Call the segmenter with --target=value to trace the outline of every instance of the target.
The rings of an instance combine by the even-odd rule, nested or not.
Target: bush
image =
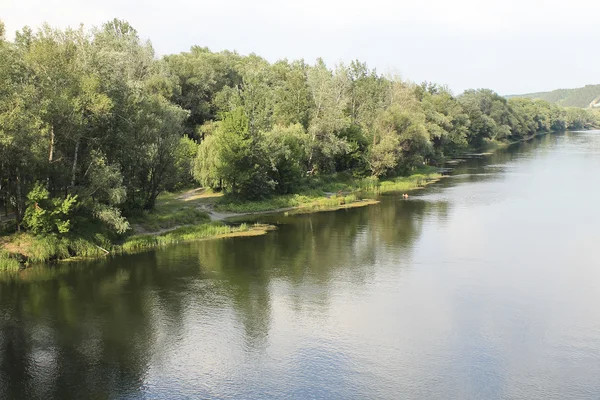
[[[24,214],[23,223],[25,227],[35,234],[40,234],[56,232],[63,234],[69,232],[71,223],[69,217],[74,208],[77,200],[77,196],[67,195],[65,199],[56,198],[50,199],[48,191],[39,181],[27,195],[28,200],[27,202],[28,206]]]

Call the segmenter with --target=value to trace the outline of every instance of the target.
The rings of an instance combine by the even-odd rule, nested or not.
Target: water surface
[[[262,219],[279,225],[279,230],[265,236],[198,242],[109,260],[64,265],[58,268],[26,270],[19,278],[0,281],[0,398],[55,399],[83,398],[112,399],[269,399],[343,398],[348,399],[600,399],[600,178],[600,132],[566,133],[545,136],[456,166],[451,176],[405,200],[398,196],[384,196],[378,206],[290,217],[270,216]]]

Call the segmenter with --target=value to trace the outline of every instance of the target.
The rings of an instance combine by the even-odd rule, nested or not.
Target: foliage
[[[181,189],[187,186],[191,186],[193,183],[193,173],[194,161],[196,157],[198,149],[198,145],[194,140],[187,136],[184,136],[180,138],[175,154],[175,164],[176,172],[174,182],[168,186],[168,189],[172,191]]]
[[[305,166],[307,161],[306,144],[308,139],[303,127],[299,123],[285,127],[278,125],[263,135],[262,139],[264,147],[264,153],[268,159],[269,165],[268,174],[270,182],[274,182],[274,191],[280,194],[291,193],[299,187],[305,175]]]
[[[38,182],[27,196],[28,200],[23,222],[28,229],[35,234],[43,234],[55,232],[62,234],[68,233],[71,227],[71,223],[70,216],[76,204],[77,196],[67,195],[65,199],[56,198],[50,199],[48,190]]]
[[[259,133],[252,133],[250,127],[250,120],[241,106],[225,114],[224,118],[218,125],[211,139],[203,142],[199,149],[195,175],[200,178],[203,184],[215,184],[219,181],[219,187],[231,194],[243,198],[256,199],[270,194],[276,183],[269,179],[267,168],[265,149],[261,146]]]

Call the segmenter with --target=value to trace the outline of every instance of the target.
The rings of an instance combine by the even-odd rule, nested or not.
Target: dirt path
[[[192,189],[182,193],[178,196],[175,198],[178,200],[189,201],[196,200],[201,198],[206,197],[206,188],[201,187],[199,188]]]
[[[173,231],[179,228],[186,226],[192,226],[190,225],[177,225],[172,227],[161,229],[154,231],[148,231],[138,224],[136,224],[131,226],[132,230],[135,235],[151,235],[156,236]]]
[[[210,205],[200,205],[199,208],[200,209],[208,214],[212,221],[222,221],[228,218],[234,217],[256,215],[262,215],[280,213],[290,211],[300,211],[304,209],[311,213],[334,211],[351,208],[367,206],[380,203],[378,200],[368,199],[364,199],[350,203],[338,205],[338,206],[320,209],[311,209],[307,207],[300,206],[294,207],[281,208],[263,211],[242,213],[225,213],[214,211]]]
[[[211,205],[207,204],[201,204],[198,208],[208,214],[212,221],[222,221],[228,218],[243,216],[254,215],[261,215],[266,214],[279,213],[293,210],[302,208],[300,207],[292,207],[282,208],[271,210],[254,212],[238,213],[217,212],[213,209]]]

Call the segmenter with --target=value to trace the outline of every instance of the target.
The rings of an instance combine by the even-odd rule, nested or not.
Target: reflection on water
[[[600,300],[600,265],[594,251],[598,238],[600,184],[589,172],[600,170],[600,133],[590,132],[549,135],[456,165],[449,177],[404,201],[396,196],[383,196],[381,204],[366,208],[298,216],[271,215],[260,219],[279,225],[279,230],[265,236],[193,243],[109,260],[61,265],[55,269],[29,269],[16,279],[5,277],[0,283],[0,398],[391,398],[598,398],[600,391],[600,313],[594,305]]]

